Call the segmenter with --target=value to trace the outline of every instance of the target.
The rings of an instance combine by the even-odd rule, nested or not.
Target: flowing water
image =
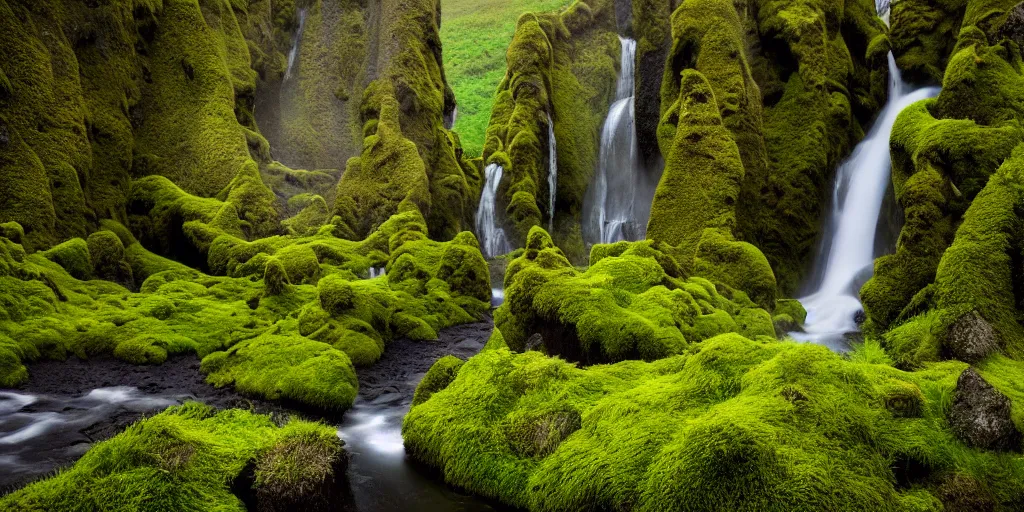
[[[138,388],[129,386],[115,386],[93,389],[83,394],[70,396],[16,391],[0,391],[0,488],[23,483],[29,479],[45,475],[53,470],[55,466],[79,458],[97,440],[105,437],[108,430],[116,428],[117,418],[125,415],[133,417],[146,413],[153,413],[190,398],[186,395],[154,397],[144,394]]]
[[[598,168],[585,200],[588,204],[585,208],[588,220],[584,222],[584,237],[588,243],[608,243],[624,240],[637,240],[645,237],[647,220],[654,191],[640,163],[634,114],[634,66],[636,43],[633,39],[620,37],[621,49],[621,64],[615,98],[602,129]]]
[[[409,409],[415,388],[435,360],[447,354],[452,354],[465,359],[477,353],[484,345],[493,326],[489,323],[463,325],[442,331],[437,342],[412,341],[403,339],[392,342],[380,360],[372,366],[358,371],[360,384],[359,395],[352,409],[346,413],[338,434],[346,442],[346,450],[351,454],[348,475],[356,510],[363,512],[378,512],[408,510],[428,512],[480,511],[493,510],[492,506],[478,498],[461,493],[445,485],[436,474],[411,462],[406,455],[401,432],[403,418]]]
[[[299,9],[298,20],[298,28],[295,34],[292,47],[288,55],[286,72],[284,76],[285,81],[291,79],[298,54],[301,39],[304,28],[306,17],[306,8]]]
[[[549,170],[548,176],[549,192],[549,226],[548,231],[553,233],[553,226],[555,214],[557,183],[557,147],[552,116],[549,111],[548,116],[548,130],[549,152],[548,156]]]
[[[490,164],[485,169],[485,181],[476,217],[476,229],[481,245],[482,251],[486,257],[493,257],[510,252],[511,248],[504,231],[499,222],[496,202],[498,189],[503,173],[503,168],[496,164]]]
[[[888,57],[890,78],[888,101],[863,141],[857,145],[850,156],[840,167],[837,174],[832,208],[817,261],[821,281],[815,292],[801,299],[808,313],[803,333],[792,333],[794,338],[824,344],[838,351],[848,350],[847,335],[859,331],[855,317],[862,309],[858,296],[860,288],[872,274],[875,251],[876,231],[883,202],[889,184],[891,167],[889,141],[893,125],[900,111],[915,102],[936,96],[940,90],[936,87],[913,88],[903,81],[891,52]]]

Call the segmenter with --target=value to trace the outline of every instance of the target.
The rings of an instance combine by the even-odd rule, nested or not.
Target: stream
[[[138,366],[108,358],[41,362],[30,365],[30,380],[18,389],[0,390],[0,493],[9,492],[72,464],[95,443],[112,437],[137,420],[186,401],[197,400],[220,408],[237,407],[285,417],[293,412],[274,403],[242,397],[230,389],[213,387],[204,382],[197,359],[190,356],[173,357],[160,366]],[[406,458],[401,432],[402,420],[410,407],[414,390],[435,360],[449,354],[465,359],[480,351],[489,337],[494,324],[488,320],[442,330],[436,342],[401,339],[391,342],[381,359],[371,367],[357,369],[361,389],[353,407],[343,417],[338,432],[349,454],[348,489],[343,494],[352,498],[355,510],[366,512],[405,510],[431,511],[494,511],[490,503],[448,487],[437,472]],[[353,509],[353,503],[340,503],[339,509]]]

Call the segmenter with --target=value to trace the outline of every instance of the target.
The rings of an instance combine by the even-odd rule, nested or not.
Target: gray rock
[[[1011,8],[1002,27],[1000,26],[999,35],[1011,39],[1024,49],[1024,3],[1021,3]]]
[[[961,317],[948,329],[944,348],[948,356],[972,364],[979,362],[989,355],[999,350],[1000,344],[997,336],[991,325],[974,311]]]
[[[948,419],[955,435],[962,441],[972,447],[1002,451],[1019,450],[1023,438],[1011,419],[1011,403],[1009,399],[984,380],[973,368],[968,368],[959,376],[953,402]]]

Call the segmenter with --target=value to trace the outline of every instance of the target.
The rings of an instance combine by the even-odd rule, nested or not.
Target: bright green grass
[[[524,12],[551,11],[569,4],[571,0],[442,0],[442,20],[441,37],[444,50],[444,63],[447,79],[455,93],[458,104],[458,116],[454,130],[458,132],[467,155],[477,156],[481,154],[491,110],[494,93],[506,70],[505,53],[512,38],[518,17]]]

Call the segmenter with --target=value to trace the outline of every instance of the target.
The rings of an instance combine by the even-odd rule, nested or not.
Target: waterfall
[[[503,167],[492,163],[485,168],[485,182],[476,216],[476,230],[481,243],[481,247],[485,256],[492,257],[512,251],[503,230],[498,223],[496,202],[498,189],[503,173]]]
[[[555,214],[557,183],[557,151],[553,120],[549,111],[548,118],[549,164],[548,182],[549,186],[549,232],[553,232],[553,223]]]
[[[621,49],[621,67],[618,79],[615,100],[611,106],[603,127],[601,137],[598,169],[590,193],[593,206],[587,209],[590,224],[587,236],[592,242],[607,243],[628,239],[633,240],[643,238],[646,228],[646,218],[640,219],[638,213],[645,207],[637,204],[638,183],[643,179],[641,167],[638,162],[638,144],[634,120],[634,65],[636,44],[634,40],[620,37]]]
[[[892,0],[875,0],[876,13],[885,23],[888,27],[890,25],[891,7]]]
[[[801,300],[808,313],[804,333],[793,333],[793,338],[821,343],[839,350],[845,350],[845,334],[858,331],[855,317],[862,309],[858,296],[859,289],[870,276],[873,270],[875,234],[884,197],[889,183],[891,166],[889,144],[890,135],[897,116],[904,108],[918,101],[936,96],[940,89],[936,87],[912,89],[902,79],[893,56],[890,52],[888,58],[890,78],[888,101],[865,138],[855,148],[850,156],[838,169],[833,197],[833,205],[817,264],[823,268],[821,283],[815,292]]]
[[[299,9],[299,20],[298,28],[293,39],[292,47],[288,55],[286,72],[284,76],[285,81],[289,80],[292,76],[293,69],[295,64],[306,18],[306,8]]]
[[[443,122],[446,130],[452,130],[457,120],[458,114],[458,106],[456,105],[450,113],[444,115]]]

